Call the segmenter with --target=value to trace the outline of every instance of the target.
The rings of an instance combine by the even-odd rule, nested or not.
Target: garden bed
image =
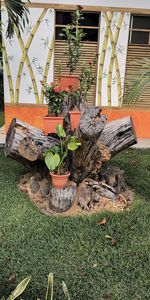
[[[32,300],[38,295],[44,298],[47,282],[47,276],[49,272],[53,272],[55,277],[55,289],[54,299],[64,299],[62,294],[61,281],[64,280],[68,287],[72,299],[94,300],[105,299],[149,299],[149,282],[150,272],[149,268],[150,254],[150,192],[149,187],[150,165],[150,150],[128,150],[112,159],[111,164],[116,165],[125,171],[125,176],[127,183],[135,192],[134,202],[129,211],[124,211],[120,213],[105,212],[87,216],[63,217],[47,216],[43,214],[29,201],[29,197],[25,194],[18,191],[18,187],[20,176],[26,172],[24,168],[14,161],[4,158],[4,154],[0,150],[0,217],[1,237],[0,260],[1,272],[0,279],[1,283],[0,288],[0,295],[7,295],[22,279],[28,275],[32,276],[31,282],[22,298]],[[99,225],[100,221],[105,218],[108,220],[105,225]],[[112,238],[116,240],[115,245]]]

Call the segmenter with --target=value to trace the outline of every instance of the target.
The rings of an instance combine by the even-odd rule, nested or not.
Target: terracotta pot
[[[75,129],[79,126],[81,114],[82,113],[78,110],[74,110],[76,111],[69,111],[70,117],[70,118],[71,131],[75,131],[73,130]]]
[[[78,76],[70,75],[62,75],[59,81],[59,84],[60,88],[64,90],[69,89],[70,91],[73,90],[77,90],[79,86],[79,80]]]
[[[51,177],[52,179],[52,183],[53,187],[60,189],[66,187],[67,183],[68,183],[68,179],[70,175],[70,172],[67,173],[63,175],[53,174],[55,173],[50,172]]]
[[[48,133],[56,133],[56,127],[57,123],[63,126],[63,119],[65,119],[61,116],[55,117],[57,116],[52,116],[46,115],[48,116],[43,116],[44,126],[44,131],[45,135],[48,135]]]

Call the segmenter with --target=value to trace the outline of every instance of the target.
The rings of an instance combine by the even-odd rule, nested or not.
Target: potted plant
[[[69,97],[73,97],[74,101],[73,102],[74,109],[69,111],[70,117],[71,131],[75,130],[80,123],[81,111],[83,108],[85,101],[86,103],[87,95],[88,91],[90,90],[95,80],[95,78],[93,75],[93,68],[96,63],[97,59],[96,58],[91,62],[90,60],[88,67],[84,65],[83,65],[80,77],[79,78],[80,83],[77,91],[73,91],[71,96]]]
[[[62,33],[60,33],[60,37],[62,37],[65,41],[67,45],[67,51],[64,53],[67,57],[67,66],[69,69],[69,75],[60,75],[60,79],[59,84],[61,88],[66,89],[64,88],[69,88],[71,92],[71,90],[77,90],[79,85],[79,78],[76,76],[71,74],[76,70],[76,69],[78,61],[79,61],[80,54],[81,42],[83,38],[86,34],[83,31],[83,29],[79,29],[78,27],[81,20],[83,20],[82,8],[81,6],[77,6],[77,10],[72,13],[72,23],[67,25],[63,30],[62,28]]]
[[[67,93],[67,91],[61,89],[59,85],[58,84],[53,82],[49,84],[47,83],[42,82],[43,88],[43,92],[45,96],[46,101],[48,105],[48,115],[44,116],[43,115],[44,127],[44,132],[47,136],[48,133],[56,133],[56,125],[57,123],[62,125],[63,127],[63,116],[61,115],[63,100]]]
[[[45,162],[50,172],[50,173],[52,180],[52,185],[56,188],[64,188],[67,184],[70,173],[66,165],[66,158],[68,157],[69,151],[75,151],[81,144],[76,138],[75,136],[66,136],[66,132],[60,124],[56,124],[56,132],[60,140],[60,142],[58,146],[53,146],[48,150],[44,153]]]

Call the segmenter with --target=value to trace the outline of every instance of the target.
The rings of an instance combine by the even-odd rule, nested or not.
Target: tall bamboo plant
[[[134,70],[129,71],[131,72],[129,78],[125,83],[124,98],[124,104],[129,105],[136,104],[141,95],[148,86],[150,86],[150,58],[143,58],[139,61],[140,60],[134,60],[134,65],[138,67],[135,67]],[[130,63],[133,64],[133,62]]]

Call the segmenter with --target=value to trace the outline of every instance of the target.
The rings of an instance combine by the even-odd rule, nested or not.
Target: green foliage
[[[1,111],[0,109],[0,127],[2,127],[5,123],[4,111]]]
[[[57,123],[56,126],[56,132],[59,138],[65,138],[66,137],[66,133],[64,129],[61,125]]]
[[[129,80],[126,82],[124,94],[124,103],[128,105],[136,104],[136,103],[143,92],[150,84],[150,59],[148,58],[144,58],[139,61],[140,60],[135,60],[134,62],[135,67],[137,64],[137,68],[136,66],[133,71],[131,69],[131,74]],[[133,62],[131,62],[132,63],[133,65]]]
[[[56,169],[59,165],[60,161],[60,157],[59,154],[55,153],[54,155],[53,152],[50,150],[48,150],[45,155],[45,162],[49,170],[52,171]]]
[[[8,24],[6,34],[8,38],[12,38],[14,34],[14,29],[15,25],[20,31],[20,29],[23,30],[27,21],[28,24],[28,15],[29,11],[25,3],[20,0],[4,0],[8,15]],[[30,2],[30,0],[26,0],[29,2]]]
[[[78,90],[74,91],[71,91],[68,95],[70,103],[72,108],[77,108],[80,110],[81,107],[82,109],[82,104],[86,102],[87,100],[87,95],[88,93],[95,81],[95,78],[93,74],[93,70],[97,62],[97,57],[94,57],[96,58],[92,61],[89,61],[89,65],[87,67],[85,64],[82,66],[81,73],[79,77],[79,80],[80,82]]]
[[[76,138],[75,136],[66,136],[66,133],[62,126],[59,124],[57,124],[56,127],[56,132],[59,138],[60,138],[60,142],[58,146],[54,146],[52,147],[44,153],[45,163],[50,171],[56,171],[56,173],[61,174],[63,174],[66,170],[65,160],[68,155],[69,151],[75,151],[81,144]]]
[[[49,84],[42,81],[43,88],[43,92],[45,96],[46,101],[48,105],[48,114],[51,114],[57,116],[60,114],[61,114],[63,106],[63,101],[65,97],[68,93],[67,91],[60,89],[59,85],[56,83],[52,82]]]
[[[70,73],[71,75],[76,69],[76,67],[79,60],[80,54],[81,42],[83,38],[86,34],[83,31],[83,29],[79,29],[78,27],[80,23],[81,20],[83,19],[82,8],[81,6],[78,6],[77,10],[72,13],[72,23],[67,25],[66,26],[63,30],[62,28],[62,32],[60,35],[65,41],[66,39],[67,46],[67,50],[65,53],[68,57],[67,66],[69,67]]]
[[[97,58],[96,58],[92,61],[93,62],[89,61],[89,65],[87,68],[86,65],[83,65],[80,77],[79,76],[80,83],[78,91],[80,100],[81,102],[85,102],[86,100],[88,91],[90,90],[95,81],[95,77],[93,75],[93,69],[96,64],[97,60]]]

